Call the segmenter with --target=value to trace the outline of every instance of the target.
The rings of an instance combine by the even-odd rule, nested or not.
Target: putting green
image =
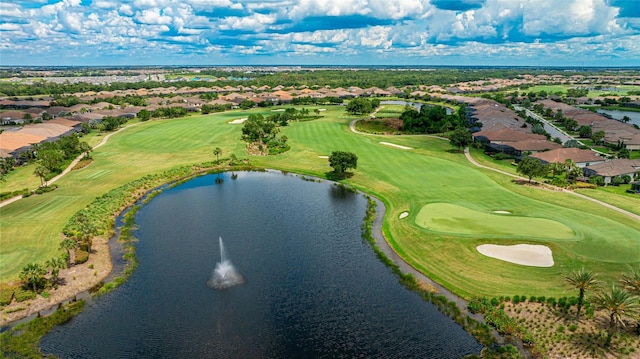
[[[561,223],[549,219],[514,216],[480,212],[458,205],[446,203],[431,203],[422,207],[416,216],[416,223],[421,227],[434,231],[454,234],[503,236],[534,237],[549,239],[572,239],[575,234],[573,230]]]

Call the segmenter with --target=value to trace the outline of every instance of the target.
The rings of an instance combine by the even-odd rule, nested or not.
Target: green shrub
[[[557,327],[557,331],[561,333],[563,333],[565,329],[566,328],[562,325],[560,325]]]
[[[544,303],[546,299],[545,296],[540,296],[536,298],[536,301],[539,303]]]
[[[46,186],[44,187],[40,187],[35,190],[34,193],[38,194],[42,194],[53,191],[54,190],[58,188],[58,186],[57,184],[53,184],[53,185]]]
[[[490,300],[490,304],[495,307],[497,307],[500,303],[499,299],[494,297]]]
[[[23,301],[36,298],[36,293],[28,289],[20,288],[15,291],[14,295],[17,302],[23,302]]]
[[[570,330],[568,331],[575,332],[577,329],[577,325],[575,324],[571,324],[572,325],[569,325],[568,329]]]
[[[5,289],[5,290],[0,291],[0,306],[5,306],[11,303],[12,300],[14,295],[14,291],[12,290]]]
[[[77,249],[75,252],[75,264],[81,264],[87,262],[89,258],[89,254],[88,252],[83,250]]]
[[[536,297],[532,295],[531,297],[530,295],[529,302],[536,302],[537,298]]]

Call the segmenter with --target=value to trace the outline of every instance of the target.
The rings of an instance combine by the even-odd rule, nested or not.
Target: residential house
[[[640,178],[640,159],[631,160],[629,159],[617,159],[589,166],[582,169],[586,177],[597,176],[603,176],[605,185],[611,183],[614,177],[619,176],[629,176],[632,181],[637,178]]]
[[[530,155],[529,157],[535,158],[547,164],[554,163],[565,163],[565,161],[569,159],[573,161],[578,167],[583,168],[596,164],[605,162],[605,159],[596,155],[594,151],[575,148],[561,148],[544,152],[540,152]]]

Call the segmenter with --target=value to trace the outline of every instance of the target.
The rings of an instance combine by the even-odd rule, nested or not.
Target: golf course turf
[[[450,203],[432,203],[422,207],[416,217],[416,222],[419,226],[433,231],[454,234],[486,236],[501,236],[526,238],[528,237],[548,239],[572,239],[574,233],[570,228],[563,224],[544,218],[534,218],[523,216],[506,216],[490,213],[483,213]]]
[[[70,173],[57,182],[60,188],[47,194],[29,197],[4,207],[0,219],[0,276],[3,282],[15,281],[24,265],[33,262],[43,262],[57,254],[61,230],[68,219],[98,196],[114,188],[150,173],[158,173],[177,166],[214,160],[213,148],[220,147],[222,159],[234,154],[239,158],[249,158],[253,165],[322,177],[331,170],[325,157],[333,151],[349,151],[358,155],[358,166],[351,177],[342,182],[382,199],[387,208],[383,232],[393,248],[410,264],[466,299],[475,295],[532,295],[563,296],[567,287],[562,277],[572,270],[584,267],[601,274],[602,280],[611,282],[630,265],[640,264],[640,223],[619,213],[570,195],[516,184],[506,176],[474,167],[446,141],[424,136],[376,136],[351,133],[348,123],[355,118],[344,114],[344,107],[326,107],[322,119],[294,123],[281,129],[292,149],[278,156],[248,156],[241,140],[241,125],[232,125],[227,122],[256,113],[269,114],[270,109],[259,109],[145,122],[114,135],[107,144],[94,151],[92,165]],[[525,267],[486,257],[476,251],[476,246],[486,243],[506,245],[523,243],[542,244],[552,249],[555,265],[548,268]],[[417,224],[425,221],[421,211],[434,205],[440,219],[451,213],[457,218],[455,226],[441,222],[437,230],[426,229]],[[381,145],[381,140],[412,148],[407,150]],[[496,210],[509,210],[510,215],[491,214]],[[409,218],[398,219],[403,211],[409,212]]]

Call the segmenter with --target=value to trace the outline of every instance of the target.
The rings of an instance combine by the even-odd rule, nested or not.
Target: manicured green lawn
[[[602,279],[611,281],[627,269],[626,265],[640,263],[640,223],[615,212],[571,195],[514,184],[509,177],[471,166],[462,154],[452,149],[447,141],[423,136],[375,136],[354,134],[349,129],[349,123],[354,117],[344,115],[344,107],[326,107],[323,119],[291,124],[280,129],[288,138],[291,150],[279,156],[249,156],[253,164],[322,177],[331,170],[325,157],[337,150],[355,152],[359,158],[355,174],[344,182],[380,198],[387,206],[384,234],[396,251],[415,267],[464,297],[475,295],[529,295],[566,296],[563,275],[582,266],[602,274]],[[229,121],[247,116],[250,112],[237,111],[172,120],[156,120],[140,124],[112,137],[109,143],[93,152],[94,162],[88,167],[71,173],[60,181],[58,190],[41,196],[33,196],[3,208],[0,220],[0,276],[3,281],[15,280],[24,264],[34,261],[43,261],[55,254],[60,231],[69,217],[96,197],[113,188],[149,173],[156,173],[180,165],[212,160],[214,147],[222,148],[222,158],[234,153],[241,158],[246,158],[244,143],[240,139],[241,125],[229,125]],[[451,204],[466,209],[466,214],[478,220],[476,213],[484,214],[496,210],[509,210],[524,229],[517,235],[492,235],[490,231],[468,233],[463,236],[450,233],[436,233],[415,224],[420,209],[431,203]],[[507,263],[480,255],[475,248],[482,243],[506,244],[531,243],[548,245],[552,249],[556,265],[550,268],[535,268]],[[380,144],[381,140],[413,148],[404,150]],[[510,233],[518,230],[502,220],[497,226],[511,226]],[[541,223],[557,226],[559,235]],[[397,217],[405,210],[410,216],[402,220]],[[573,234],[569,239],[564,233],[568,227]],[[270,109],[253,110],[268,114]]]
[[[461,206],[449,203],[431,203],[421,207],[414,221],[421,227],[436,232],[441,232],[454,235],[467,235],[530,239],[534,238],[551,239],[572,239],[574,235],[573,231],[565,225],[549,219],[522,216],[514,215],[510,207],[504,207],[488,212],[480,212]]]

